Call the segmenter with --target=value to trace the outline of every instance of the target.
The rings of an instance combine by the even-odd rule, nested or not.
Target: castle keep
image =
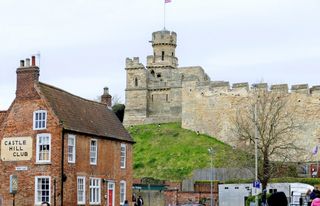
[[[211,81],[210,79],[201,67],[178,67],[178,59],[175,54],[177,36],[175,32],[172,32],[165,30],[153,32],[151,41],[153,49],[153,55],[147,56],[147,67],[140,63],[138,57],[134,57],[133,59],[127,58],[126,63],[127,82],[126,83],[126,108],[124,120],[124,125],[146,124],[151,123],[174,122],[181,121],[182,107],[182,84],[186,81],[194,81],[203,83]]]
[[[127,82],[126,83],[126,107],[124,119],[125,126],[141,124],[172,122],[181,122],[183,128],[189,129],[213,136],[232,145],[235,139],[231,130],[232,126],[232,121],[236,114],[236,110],[249,104],[252,98],[253,93],[253,89],[261,89],[279,92],[287,94],[290,102],[290,107],[297,107],[298,111],[298,120],[304,125],[303,130],[300,134],[296,134],[301,147],[305,149],[307,157],[309,151],[318,143],[320,134],[320,86],[314,86],[310,88],[308,84],[292,85],[290,90],[288,84],[273,85],[269,86],[265,83],[255,84],[251,86],[247,83],[235,83],[231,85],[229,82],[221,81],[212,81],[201,67],[197,66],[193,67],[178,67],[178,59],[175,54],[175,50],[177,41],[177,34],[173,32],[162,30],[153,33],[151,42],[153,49],[153,55],[148,56],[146,66],[139,62],[139,57],[134,57],[133,59],[127,58],[126,63]]]

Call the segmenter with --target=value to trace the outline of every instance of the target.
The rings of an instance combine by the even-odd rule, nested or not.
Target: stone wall
[[[253,90],[249,90],[247,86],[232,88],[225,88],[221,86],[217,87],[208,85],[200,85],[196,82],[188,82],[183,84],[182,97],[182,127],[188,129],[213,136],[224,142],[232,145],[236,145],[237,139],[233,131],[234,125],[234,121],[238,111],[240,111],[252,104],[253,94]],[[297,138],[297,145],[305,150],[303,158],[310,160],[311,152],[312,148],[318,143],[318,138],[320,134],[320,101],[319,94],[306,86],[294,85],[289,93],[287,85],[272,85],[270,88],[277,92],[288,93],[288,112],[295,110],[296,121],[303,127],[291,138]],[[261,89],[268,89],[267,84],[259,84],[255,85]]]
[[[290,90],[288,84],[280,84],[268,86],[266,83],[261,83],[250,86],[248,82],[235,83],[230,86],[229,82],[223,81],[211,81],[210,78],[200,66],[178,67],[178,59],[175,53],[177,38],[176,33],[164,30],[153,33],[152,38],[153,55],[148,56],[146,66],[139,62],[139,58],[136,57],[132,59],[127,58],[126,63],[127,80],[126,95],[126,106],[124,118],[124,126],[143,124],[173,122],[182,122],[182,127],[188,129],[213,136],[224,142],[233,145],[237,144],[235,136],[232,132],[232,125],[237,111],[248,106],[253,99],[251,87],[258,89],[284,93],[289,94],[289,100],[292,108],[297,106],[298,110],[297,119],[303,124],[303,128],[301,132],[295,134],[300,147],[305,149],[305,153],[304,158],[310,158],[311,149],[318,143],[318,138],[320,134],[320,123],[319,119],[320,115],[320,86],[314,86],[309,88],[308,84],[304,84],[292,85]],[[134,84],[138,81],[138,85]]]

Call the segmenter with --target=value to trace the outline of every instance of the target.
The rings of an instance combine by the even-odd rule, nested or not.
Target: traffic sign
[[[260,188],[260,184],[261,184],[259,180],[257,180],[253,182],[253,187],[256,188]]]

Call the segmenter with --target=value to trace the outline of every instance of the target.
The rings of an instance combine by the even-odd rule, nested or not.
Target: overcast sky
[[[111,94],[120,95],[124,103],[125,75],[125,58],[139,56],[141,62],[145,64],[147,55],[153,54],[150,42],[152,32],[163,29],[163,0],[30,0],[26,1],[16,0],[0,0],[0,110],[6,110],[14,99],[16,84],[16,69],[19,65],[19,61],[39,52],[41,56],[40,67],[40,81],[56,86],[72,93],[92,100],[102,93],[104,86],[108,86]],[[320,0],[172,0],[172,3],[166,4],[166,28],[177,32],[178,42],[176,54],[179,59],[179,66],[202,66],[213,80],[223,80],[231,83],[242,82],[256,83],[262,81],[272,84],[279,83],[297,84],[309,82],[309,86],[320,84]]]

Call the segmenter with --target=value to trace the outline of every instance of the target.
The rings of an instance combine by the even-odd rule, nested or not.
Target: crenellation
[[[268,90],[268,84],[266,83],[254,83],[256,84],[252,84],[252,89],[257,89]]]
[[[309,92],[309,88],[308,84],[295,84],[297,85],[292,85],[291,88],[291,92],[293,93],[308,94],[309,94],[310,90]]]
[[[271,85],[270,90],[272,91],[279,92],[288,93],[289,88],[288,85],[289,84],[273,84],[275,85]]]
[[[314,85],[316,86],[312,86],[310,89],[310,94],[316,96],[320,96],[320,85]]]
[[[245,90],[249,90],[249,83],[247,82],[244,82],[240,83],[233,83],[232,85],[232,89],[245,88],[247,89]]]
[[[126,69],[143,69],[146,67],[141,63],[139,61],[139,57],[134,57],[133,59],[129,58],[126,58]]]
[[[151,45],[161,45],[170,44],[176,46],[177,36],[178,35],[174,32],[171,32],[167,30],[160,30],[162,31],[153,32],[152,37],[152,41],[149,41],[153,44]]]

